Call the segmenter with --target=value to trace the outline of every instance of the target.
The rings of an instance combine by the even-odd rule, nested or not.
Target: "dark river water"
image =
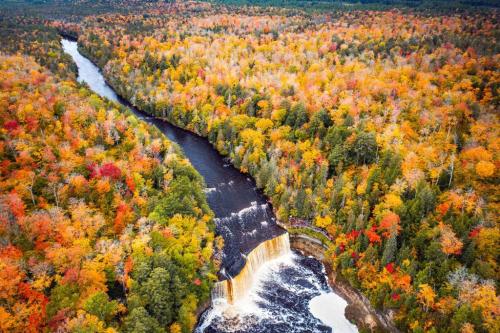
[[[140,112],[118,97],[111,87],[107,85],[98,67],[79,53],[76,42],[63,39],[62,44],[65,52],[71,55],[79,70],[78,81],[86,83],[94,92],[115,102],[126,105],[139,118],[157,127],[172,141],[179,145],[190,162],[205,179],[208,203],[215,214],[216,232],[224,237],[225,245],[220,276],[226,278],[237,275],[244,265],[246,255],[260,243],[284,233],[283,229],[278,226],[270,205],[263,194],[257,189],[254,180],[241,173],[216,151],[206,139]],[[243,333],[262,332],[332,332],[332,327],[324,324],[311,313],[309,305],[310,300],[321,295],[332,294],[324,273],[324,266],[315,259],[292,252],[268,263],[256,273],[256,279],[246,298],[234,305],[222,304],[215,304],[202,315],[196,332],[239,332]],[[350,332],[339,325],[334,332]],[[332,317],[339,317],[345,321],[342,313],[332,313]]]

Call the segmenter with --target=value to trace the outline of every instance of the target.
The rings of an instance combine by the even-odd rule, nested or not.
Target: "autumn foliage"
[[[203,197],[201,178],[177,149],[159,132],[139,121],[125,110],[118,110],[116,105],[103,101],[73,81],[62,81],[26,56],[0,56],[0,332],[113,332],[127,328],[132,331],[144,321],[152,322],[160,329],[173,325],[191,331],[197,303],[207,300],[217,267],[211,260],[214,237],[210,211]],[[192,202],[193,213],[183,215],[162,209],[168,194],[178,181],[187,185],[186,194],[200,199]],[[154,309],[173,300],[181,307],[168,307],[169,312],[156,313]],[[176,282],[171,285],[155,286],[156,277],[171,278]],[[133,317],[132,310],[143,311],[139,318]]]
[[[499,88],[498,9],[471,12],[353,11],[312,14],[273,8],[231,8],[207,3],[181,2],[134,7],[133,13],[87,16],[78,23],[33,20],[23,17],[2,21],[2,51],[28,53],[67,81],[59,81],[26,58],[2,56],[0,122],[0,233],[2,248],[0,259],[0,329],[25,331],[47,329],[104,331],[117,328],[132,332],[142,327],[149,331],[168,327],[171,332],[191,329],[196,303],[192,299],[206,300],[215,268],[210,263],[213,242],[208,206],[200,201],[187,217],[176,215],[168,202],[201,190],[199,178],[175,177],[175,167],[189,165],[161,135],[76,85],[71,67],[54,36],[57,29],[77,34],[80,50],[98,64],[111,85],[137,108],[208,138],[217,150],[228,156],[237,168],[252,175],[271,200],[282,223],[297,221],[322,231],[331,244],[327,253],[335,268],[378,309],[390,312],[401,331],[424,332],[500,332],[498,290],[499,225]],[[182,313],[163,311],[181,305]],[[164,285],[176,285],[175,290],[165,290]]]
[[[478,331],[498,331],[497,315],[478,318],[475,313],[498,310],[498,300],[479,305],[464,303],[459,295],[460,283],[450,290],[450,280],[461,268],[478,284],[492,285],[498,282],[498,170],[499,163],[498,82],[497,12],[434,15],[405,11],[357,11],[308,15],[285,10],[246,8],[234,12],[224,7],[198,6],[195,11],[179,5],[150,11],[146,17],[140,14],[87,17],[79,40],[82,50],[102,68],[106,77],[118,92],[142,110],[206,137],[242,171],[250,173],[272,201],[282,222],[299,221],[324,230],[332,242],[329,253],[336,268],[355,286],[362,290],[376,308],[396,311],[395,321],[403,331],[460,330],[463,325],[473,326]]]

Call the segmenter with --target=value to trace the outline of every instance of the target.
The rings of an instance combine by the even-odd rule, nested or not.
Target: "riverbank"
[[[208,192],[207,198],[217,218],[221,219],[225,228],[220,231],[225,240],[233,240],[232,248],[227,252],[228,258],[248,258],[252,255],[241,256],[241,253],[249,253],[260,246],[263,240],[272,240],[286,232],[276,222],[273,212],[273,206],[263,194],[261,190],[257,190],[255,180],[247,173],[243,173],[232,167],[220,152],[205,138],[155,117],[143,117],[144,113],[132,107],[128,100],[120,97],[113,89],[113,85],[105,79],[98,66],[89,59],[81,55],[75,41],[70,51],[83,67],[79,77],[97,93],[130,108],[132,112],[148,123],[155,126],[173,142],[177,143],[183,150],[186,156],[204,179]],[[278,266],[272,272],[273,279],[266,280],[268,287],[253,291],[253,302],[257,311],[242,309],[242,316],[235,315],[236,322],[230,318],[222,316],[218,309],[208,310],[209,321],[202,326],[212,332],[226,332],[229,325],[240,325],[249,333],[270,330],[276,332],[315,332],[324,331],[325,325],[318,321],[308,308],[309,301],[320,292],[324,293],[329,291],[321,269],[322,265],[315,259],[302,256],[293,256],[295,260],[290,260],[291,254],[285,258],[287,270],[281,270]],[[209,300],[200,303],[195,312],[199,326],[211,304]],[[267,254],[278,253],[280,249],[287,249],[290,253],[290,247],[286,236],[286,246],[272,246],[264,251]],[[244,290],[253,286],[252,279],[245,279],[238,290]],[[255,320],[259,313],[276,314],[278,318],[264,315]],[[304,278],[313,282],[309,286],[300,283]],[[252,270],[262,266],[253,260]],[[300,318],[299,322],[292,321],[288,318]],[[302,292],[296,294],[291,292],[298,289]],[[265,302],[258,303],[255,297]],[[258,259],[266,256],[257,254]],[[237,276],[239,271],[229,276]]]
[[[373,309],[368,299],[350,285],[348,281],[337,275],[327,260],[326,261],[325,252],[332,241],[327,237],[310,228],[304,228],[289,226],[278,222],[277,224],[282,228],[289,231],[291,248],[301,253],[306,256],[311,256],[322,262],[326,270],[329,284],[333,291],[345,299],[348,303],[345,313],[346,318],[357,326],[361,330],[367,330],[373,332],[399,332],[393,324],[390,315],[382,313]],[[207,300],[197,308],[196,312],[198,325],[203,315],[211,307],[211,301]],[[128,99],[118,93],[120,89],[104,77],[107,84],[112,87],[120,101],[122,103],[129,107],[134,107]],[[181,131],[190,133],[192,135],[207,140],[206,138],[195,132],[181,127],[174,123],[169,123],[174,127]],[[97,67],[97,65],[92,59],[91,54],[85,54]],[[268,203],[273,211],[275,210],[271,202],[268,198]],[[250,173],[243,173],[250,178],[254,178]],[[227,157],[217,150],[221,158]],[[154,118],[169,122],[170,119]],[[211,142],[209,143],[212,147],[216,148]]]
[[[322,242],[309,235],[298,233],[290,233],[290,247],[306,256],[311,256],[322,262],[325,268],[329,284],[333,291],[339,295],[347,301],[348,305],[345,311],[345,317],[357,326],[360,331],[365,330],[372,332],[385,332],[398,333],[399,331],[392,322],[392,314],[388,313],[383,313],[374,309],[367,298],[351,286],[347,280],[346,280],[334,270],[330,262],[325,256],[325,252],[327,248]]]

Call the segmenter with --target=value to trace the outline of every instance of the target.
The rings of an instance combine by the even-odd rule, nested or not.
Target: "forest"
[[[215,248],[212,215],[203,193],[203,181],[178,148],[152,127],[145,125],[126,110],[98,97],[75,81],[74,66],[62,52],[55,28],[33,27],[32,22],[18,21],[18,29],[22,30],[22,42],[14,41],[15,34],[2,34],[4,52],[20,52],[33,55],[45,68],[34,62],[34,58],[21,55],[0,55],[0,62],[0,208],[0,332],[42,332],[51,331],[86,332],[190,332],[196,321],[196,308],[208,299],[218,265],[211,257]]]
[[[498,2],[493,0],[460,0],[456,1],[438,0],[355,0],[351,1],[331,0],[216,0],[212,2],[230,5],[265,6],[269,6],[291,8],[297,8],[307,11],[355,10],[381,10],[395,8],[417,10],[439,10],[462,9],[466,8],[469,9],[480,7],[494,7],[498,8]]]
[[[240,7],[240,1],[152,3],[146,1],[135,10],[110,8],[77,17],[74,8],[56,18],[9,15],[0,19],[0,61],[0,329],[7,332],[69,331],[74,332],[190,332],[195,324],[197,307],[208,299],[219,266],[212,254],[220,250],[202,180],[177,147],[156,130],[77,83],[75,66],[61,50],[58,33],[77,35],[80,51],[100,67],[110,85],[136,108],[207,138],[236,168],[252,176],[274,205],[278,219],[293,231],[317,235],[328,247],[327,256],[333,267],[378,310],[390,313],[397,327],[403,332],[500,332],[499,266],[500,230],[498,225],[500,148],[499,106],[500,66],[498,9],[425,12],[409,9],[368,9],[342,10],[328,6],[317,12],[301,11],[299,6],[281,6],[273,0],[261,3],[278,7]],[[467,5],[490,5],[489,1],[463,1]]]

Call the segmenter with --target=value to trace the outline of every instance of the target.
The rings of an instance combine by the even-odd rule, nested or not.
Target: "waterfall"
[[[264,263],[290,253],[290,245],[288,232],[281,235],[265,241],[260,244],[249,253],[244,267],[237,276],[227,280],[217,282],[212,292],[212,300],[225,299],[228,303],[232,304],[236,301],[243,299],[251,288],[254,281],[255,274]]]
[[[200,333],[211,332],[324,332],[325,326],[309,311],[309,302],[316,296],[330,292],[324,272],[320,270],[321,264],[314,259],[292,254],[290,249],[288,235],[276,224],[271,208],[267,205],[258,205],[265,202],[255,190],[251,188],[252,182],[238,180],[231,170],[224,169],[230,164],[225,164],[221,171],[218,155],[210,154],[210,145],[199,140],[190,140],[178,139],[192,135],[162,122],[157,123],[132,108],[132,112],[152,125],[160,126],[163,133],[182,147],[189,158],[198,161],[203,167],[198,170],[206,179],[209,186],[215,186],[204,190],[212,196],[213,209],[217,216],[218,232],[228,230],[223,235],[226,242],[223,247],[231,249],[226,254],[237,256],[239,252],[248,253],[245,261],[238,260],[237,265],[233,266],[234,261],[229,261],[225,267],[233,267],[235,278],[217,283],[212,295],[213,306],[204,313],[194,332]],[[78,80],[86,82],[93,91],[114,101],[118,101],[116,94],[105,82],[97,67],[78,53],[77,43],[62,39],[62,44],[65,51],[72,56],[79,69]],[[275,237],[253,248],[264,237]],[[245,202],[251,202],[251,206],[237,212]],[[336,311],[342,320],[346,320],[342,315],[343,310]],[[319,308],[326,308],[321,297]],[[221,189],[220,181],[227,181],[224,186],[229,185]],[[327,313],[329,320],[338,318]],[[223,268],[221,275],[230,276]],[[316,304],[312,303],[311,307],[316,309]],[[235,179],[237,186],[232,187]],[[340,328],[337,323],[331,325]]]

